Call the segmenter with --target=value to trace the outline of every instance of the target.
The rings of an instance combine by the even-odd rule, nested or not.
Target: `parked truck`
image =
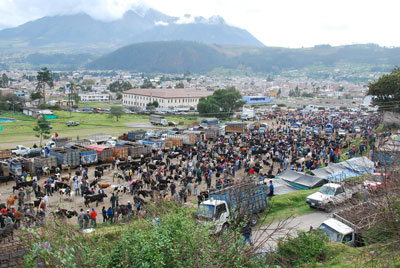
[[[57,165],[67,165],[73,168],[78,167],[80,164],[80,156],[79,151],[72,150],[68,150],[63,148],[57,147],[55,147],[50,149],[50,154],[48,155],[55,157],[57,160]]]
[[[267,207],[267,190],[265,184],[247,183],[241,183],[241,184],[230,186],[226,188],[212,192],[210,192],[208,200],[201,202],[198,209],[197,218],[199,222],[205,225],[212,224],[214,228],[214,233],[224,232],[229,226],[230,222],[238,217],[243,218],[241,217],[247,218],[252,225],[256,225],[258,221],[258,213],[265,211]]]
[[[97,151],[78,144],[70,144],[67,149],[79,152],[80,158],[80,164],[82,165],[86,165],[95,164],[98,162],[98,158]]]
[[[86,147],[97,151],[98,157],[98,161],[102,163],[112,162],[111,161],[113,160],[113,150],[112,148],[100,145],[90,145]]]
[[[225,129],[225,133],[243,133],[247,132],[247,127],[245,123],[239,122],[227,122],[226,125]]]
[[[102,133],[98,133],[96,134],[92,134],[88,135],[88,139],[95,142],[99,144],[102,143],[103,143],[113,138],[111,137],[113,136],[111,136],[107,134]]]
[[[0,160],[2,160],[7,159],[12,157],[12,151],[10,150],[0,150]]]
[[[353,186],[347,186],[335,183],[327,183],[322,186],[318,191],[306,197],[306,203],[312,208],[316,208],[324,210],[329,212],[336,206],[340,204],[353,198],[356,194],[361,192],[361,184]]]
[[[150,116],[150,123],[154,125],[157,125],[168,126],[168,121],[163,117],[165,116],[152,114]]]
[[[343,243],[352,246],[363,246],[364,244],[362,234],[366,231],[373,227],[376,222],[376,219],[379,219],[377,212],[378,210],[374,204],[370,202],[365,202],[360,204],[347,208],[333,214],[331,218],[323,222],[319,227],[327,236],[331,241],[336,242]]]

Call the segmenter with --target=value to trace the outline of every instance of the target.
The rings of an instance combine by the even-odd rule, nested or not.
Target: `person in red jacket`
[[[96,223],[97,213],[93,207],[91,213],[90,211],[91,224],[94,229],[96,227]]]

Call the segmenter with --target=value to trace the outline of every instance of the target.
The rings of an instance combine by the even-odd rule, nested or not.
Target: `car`
[[[171,126],[176,127],[177,125],[177,123],[173,121],[169,121],[168,124],[168,126]]]
[[[340,184],[334,183],[327,183],[322,186],[318,191],[306,197],[306,203],[312,208],[317,208],[322,209],[328,212],[330,212],[335,206],[340,204],[352,198],[357,193],[361,192],[361,185],[356,186],[352,188],[346,188]]]
[[[354,129],[356,133],[360,133],[361,131],[360,127],[356,126]]]
[[[12,150],[12,154],[17,155],[22,155],[26,153],[31,149],[22,145],[18,145],[17,147],[16,145],[16,148]]]
[[[34,148],[30,149],[25,153],[21,155],[26,158],[30,158],[40,156],[42,155],[42,149],[40,148]]]
[[[310,133],[314,130],[313,129],[312,127],[306,127],[305,131],[307,132],[305,133]]]
[[[65,124],[69,127],[72,126],[76,126],[80,125],[80,123],[76,121],[69,121]]]

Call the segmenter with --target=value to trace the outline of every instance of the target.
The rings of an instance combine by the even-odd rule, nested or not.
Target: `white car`
[[[356,126],[354,129],[354,130],[356,133],[360,133],[361,131],[360,127]]]
[[[12,150],[12,154],[18,155],[18,156],[28,153],[28,152],[30,148],[26,147],[22,145],[18,145],[17,147],[16,145],[16,148]]]
[[[337,205],[346,201],[347,200],[351,199],[356,192],[360,192],[362,190],[357,188],[351,189],[345,189],[342,185],[334,183],[327,183],[321,187],[318,191],[306,197],[306,203],[312,208],[317,208],[325,210],[329,212]]]

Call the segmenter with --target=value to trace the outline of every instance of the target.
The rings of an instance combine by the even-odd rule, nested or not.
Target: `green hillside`
[[[182,73],[188,71],[196,73],[209,72],[216,68],[236,69],[244,66],[256,73],[280,73],[284,71],[304,68],[312,66],[323,66],[330,67],[345,63],[352,65],[371,65],[376,66],[378,72],[400,64],[400,48],[392,48],[380,47],[373,44],[340,46],[334,47],[327,45],[316,46],[312,48],[293,49],[276,47],[250,47],[226,45],[213,45],[184,41],[166,41],[164,42],[152,42],[129,45],[97,59],[87,65],[88,69],[111,70],[124,70],[148,72]]]

